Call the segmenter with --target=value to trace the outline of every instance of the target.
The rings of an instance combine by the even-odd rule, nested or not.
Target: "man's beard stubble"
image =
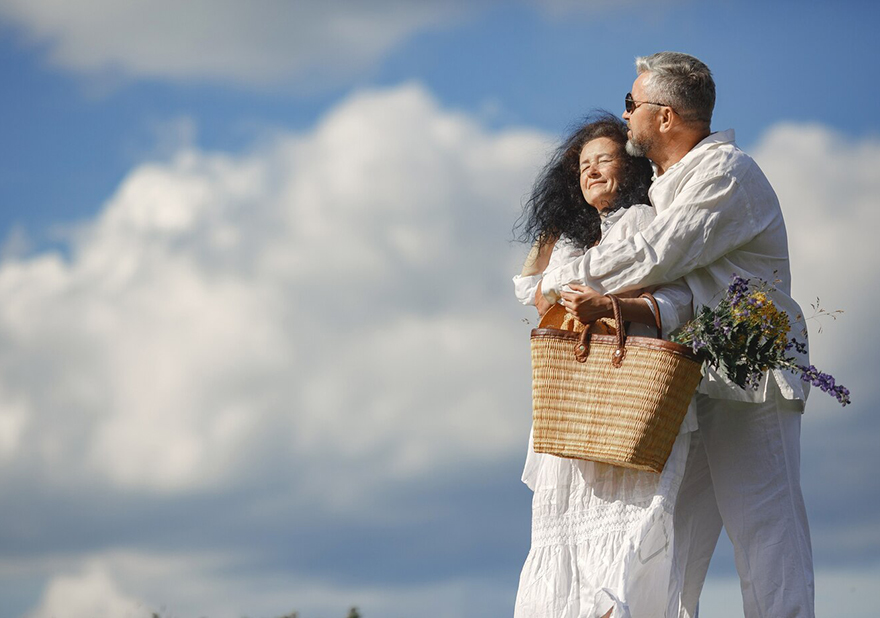
[[[648,157],[648,153],[653,149],[655,136],[648,132],[644,132],[639,135],[636,134],[628,122],[628,138],[625,146],[625,150],[630,156],[637,157]]]
[[[647,152],[652,145],[651,140],[639,140],[634,137],[628,139],[625,145],[625,150],[630,156],[637,157],[647,157]]]

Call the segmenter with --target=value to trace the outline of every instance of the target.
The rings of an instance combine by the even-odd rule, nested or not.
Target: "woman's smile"
[[[580,181],[581,190],[586,202],[601,212],[607,209],[613,205],[620,182],[622,169],[620,163],[620,158],[623,154],[620,145],[610,138],[600,137],[587,142],[582,148],[579,159]]]

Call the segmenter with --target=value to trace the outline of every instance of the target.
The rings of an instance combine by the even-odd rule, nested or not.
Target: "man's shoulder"
[[[741,195],[749,202],[775,202],[777,198],[769,181],[755,160],[731,141],[717,144],[712,148],[706,149],[692,167],[687,180],[680,187],[718,183],[729,187],[733,183],[733,191]]]
[[[698,153],[691,165],[691,181],[722,177],[729,177],[740,178],[752,173],[757,166],[753,158],[742,150],[732,141],[714,144]]]

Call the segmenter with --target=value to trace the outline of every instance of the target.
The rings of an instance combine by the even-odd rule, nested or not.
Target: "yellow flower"
[[[788,334],[790,330],[790,325],[787,314],[777,308],[771,299],[762,291],[756,291],[743,298],[732,311],[735,323],[744,323],[751,329],[756,329],[764,333],[766,339],[774,341],[774,347],[781,351],[785,349],[788,339]]]

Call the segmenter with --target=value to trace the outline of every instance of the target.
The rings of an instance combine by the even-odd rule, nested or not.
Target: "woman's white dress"
[[[670,457],[661,474],[632,470],[605,464],[534,453],[531,439],[522,479],[533,491],[532,544],[521,574],[514,618],[599,618],[612,609],[611,618],[672,618],[677,616],[682,574],[673,569],[673,510],[687,458],[691,432],[697,427],[693,408],[686,417]],[[685,283],[677,282],[655,291],[666,334],[691,316],[691,294]],[[603,220],[603,243],[629,238],[654,218],[653,209],[645,204],[614,212]],[[532,300],[540,277],[514,277],[517,295],[526,305]],[[550,267],[583,254],[563,238],[554,249]],[[656,337],[656,331],[642,325],[632,325],[629,333]]]

